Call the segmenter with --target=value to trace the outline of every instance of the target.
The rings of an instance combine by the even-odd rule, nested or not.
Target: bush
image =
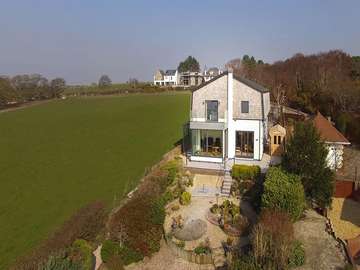
[[[169,192],[167,192],[161,196],[157,199],[154,200],[151,207],[151,220],[154,224],[159,225],[163,225],[165,218],[165,207],[168,202],[172,200],[173,197],[171,193]]]
[[[230,267],[230,270],[261,270],[262,268],[258,265],[253,257],[249,255],[244,255],[239,258],[235,258],[232,263]]]
[[[124,270],[124,267],[123,262],[120,256],[119,255],[115,255],[111,257],[110,257],[106,265],[109,270]]]
[[[86,240],[80,239],[74,241],[72,248],[72,252],[76,257],[78,254],[79,259],[79,263],[80,262],[82,266],[82,270],[91,270],[94,268],[95,262],[95,258],[92,253],[92,248],[89,243]]]
[[[47,260],[50,255],[63,250],[71,246],[76,239],[83,239],[89,241],[93,241],[102,229],[104,228],[105,220],[107,216],[105,205],[103,202],[92,202],[80,209],[73,215],[54,233],[38,247],[24,257],[18,259],[13,268],[16,269],[37,269],[38,265],[44,261]]]
[[[304,210],[306,205],[305,200],[304,190],[301,182],[299,177],[294,175],[288,174],[277,167],[272,167],[268,170],[264,184],[264,192],[262,196],[262,208],[276,209],[287,212],[294,221],[300,218]]]
[[[82,268],[80,264],[72,261],[64,254],[58,254],[56,255],[51,255],[45,263],[40,265],[37,269],[40,270],[82,270]]]
[[[182,193],[180,199],[180,203],[183,205],[189,205],[191,201],[191,195],[190,193],[185,191],[185,192]]]
[[[254,228],[251,237],[251,241],[253,248],[253,252],[256,263],[262,267],[262,269],[287,269],[293,241],[293,226],[288,214],[284,212],[265,210],[261,215],[259,223]]]
[[[260,175],[261,171],[260,167],[258,166],[253,165],[249,166],[247,165],[243,165],[235,164],[232,168],[232,177],[238,180],[254,180]]]
[[[168,172],[167,183],[169,185],[173,183],[176,178],[178,173],[179,173],[180,169],[180,162],[177,160],[172,160],[168,162],[161,168],[164,170]]]
[[[109,240],[105,240],[102,245],[101,251],[101,255],[102,261],[106,263],[112,256],[119,255],[120,253],[120,245],[117,243],[113,241]]]
[[[117,243],[113,241],[109,240],[105,240],[102,246],[101,253],[101,257],[103,261],[107,264],[113,258],[118,256],[125,265],[142,260],[143,256],[139,253],[130,248],[125,245],[121,246]]]
[[[291,251],[289,259],[289,266],[292,267],[297,267],[303,265],[305,262],[305,251],[300,241],[295,240],[293,243],[292,251]]]

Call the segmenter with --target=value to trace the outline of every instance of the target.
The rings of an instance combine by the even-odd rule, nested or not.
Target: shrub
[[[276,209],[287,212],[294,221],[301,217],[306,205],[305,200],[304,190],[301,182],[299,177],[294,175],[288,174],[277,167],[272,167],[268,170],[264,184],[264,192],[262,196],[262,208]]]
[[[258,265],[253,257],[249,255],[244,255],[239,258],[235,258],[232,263],[230,267],[230,270],[261,270],[262,268]]]
[[[232,177],[238,180],[254,180],[260,175],[261,171],[260,167],[258,166],[253,165],[249,166],[247,165],[243,165],[235,164],[232,168]]]
[[[251,237],[251,241],[253,248],[253,252],[256,263],[266,269],[287,269],[293,241],[293,226],[288,214],[284,212],[265,210],[262,214],[259,222],[254,228]]]
[[[180,203],[183,205],[189,205],[191,201],[191,195],[190,193],[185,191],[185,192],[182,193],[180,199]]]
[[[85,240],[81,239],[78,239],[74,241],[72,248],[72,252],[74,255],[79,257],[79,262],[81,263],[82,267],[83,270],[91,270],[94,268],[95,262],[95,258],[92,253],[92,248],[89,243]]]
[[[162,225],[164,223],[165,217],[165,207],[168,202],[172,200],[173,197],[171,193],[169,192],[167,192],[161,196],[153,201],[151,208],[151,220],[154,224],[158,225]]]
[[[63,250],[71,246],[76,239],[83,239],[89,241],[93,241],[104,226],[107,215],[105,205],[103,202],[96,201],[98,202],[92,202],[80,209],[74,214],[54,233],[38,247],[24,257],[18,259],[13,268],[16,269],[37,269],[38,265],[47,259],[52,254]]]
[[[178,160],[172,160],[168,162],[161,168],[164,170],[168,172],[167,183],[169,185],[173,183],[176,178],[178,173],[179,173],[180,169],[180,161]]]
[[[101,257],[103,261],[107,264],[113,258],[118,256],[121,260],[123,264],[128,265],[128,264],[142,260],[143,256],[139,253],[137,252],[125,245],[121,246],[117,243],[113,241],[109,240],[105,240],[103,244],[101,251]]]
[[[110,270],[124,270],[124,265],[122,260],[120,256],[118,255],[114,255],[109,258],[107,263],[106,264],[107,268]]]
[[[305,251],[300,241],[295,240],[293,243],[292,251],[291,251],[289,259],[289,266],[292,267],[297,267],[303,265],[305,262]]]
[[[82,270],[82,268],[80,264],[72,261],[63,253],[64,254],[51,255],[48,259],[44,264],[40,264],[38,268],[35,269],[42,270]]]
[[[106,263],[112,256],[119,255],[120,253],[120,245],[117,243],[113,241],[109,240],[105,240],[102,245],[101,251],[101,255],[102,261]]]

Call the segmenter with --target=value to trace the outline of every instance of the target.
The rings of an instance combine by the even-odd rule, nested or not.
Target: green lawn
[[[104,200],[111,206],[115,197],[118,198],[135,186],[147,167],[151,166],[182,137],[182,124],[187,120],[189,107],[189,95],[184,93],[178,94],[144,95],[132,95],[120,97],[87,98],[56,101],[41,105],[6,113],[0,113],[0,264],[0,269],[4,269],[18,256],[27,252],[71,215],[74,211],[88,202],[99,199]]]

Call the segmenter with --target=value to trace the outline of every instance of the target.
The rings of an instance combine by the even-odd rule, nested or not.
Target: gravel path
[[[305,265],[295,269],[308,270],[335,270],[344,268],[346,259],[344,251],[337,241],[329,234],[325,231],[326,225],[326,219],[312,210],[307,210],[304,218],[294,224],[295,237],[303,243],[305,250]]]
[[[144,259],[144,261],[130,265],[125,267],[126,270],[185,270],[213,270],[215,269],[213,265],[201,265],[188,262],[180,258],[175,257],[167,246],[165,242],[166,241],[162,241],[160,251],[149,258]]]

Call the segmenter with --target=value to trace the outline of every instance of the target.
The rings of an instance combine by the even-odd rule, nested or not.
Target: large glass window
[[[236,157],[251,158],[255,157],[254,156],[254,132],[248,131],[236,131]]]
[[[207,100],[206,103],[206,116],[207,121],[218,121],[218,101],[216,100]]]
[[[217,157],[222,157],[223,146],[222,137],[222,131],[220,130],[201,130],[193,129],[195,130],[191,130],[192,142],[192,155],[196,156]]]

